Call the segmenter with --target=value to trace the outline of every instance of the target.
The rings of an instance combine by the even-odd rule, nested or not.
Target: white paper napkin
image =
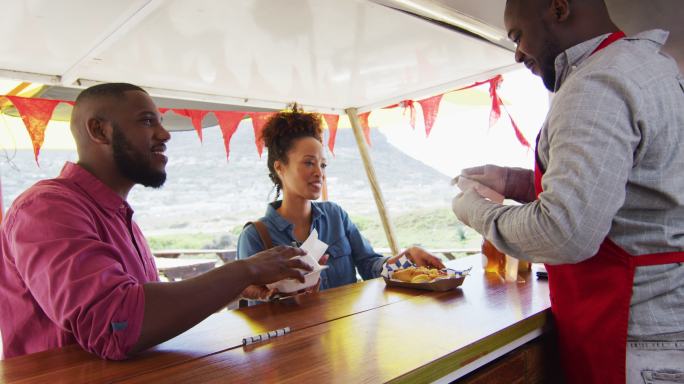
[[[306,251],[306,255],[297,257],[313,268],[313,270],[305,275],[305,282],[303,283],[293,279],[286,279],[267,285],[268,289],[275,289],[280,292],[289,293],[295,292],[304,289],[308,288],[316,284],[319,280],[321,271],[328,266],[321,266],[318,262],[328,248],[327,244],[318,239],[318,234],[315,228],[304,242],[300,248]]]

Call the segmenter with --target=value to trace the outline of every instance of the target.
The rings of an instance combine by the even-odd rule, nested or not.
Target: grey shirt
[[[540,134],[538,149],[540,163],[546,171],[542,179],[543,192],[535,202],[518,206],[503,206],[484,200],[475,201],[469,211],[470,225],[504,252],[522,259],[552,264],[577,263],[594,255],[606,236],[632,255],[684,251],[684,148],[684,81],[674,60],[659,52],[669,33],[661,30],[653,30],[623,39],[592,55],[594,50],[607,35],[597,37],[568,49],[556,58],[556,92]],[[630,310],[629,335],[632,339],[684,332],[684,263],[637,268]]]

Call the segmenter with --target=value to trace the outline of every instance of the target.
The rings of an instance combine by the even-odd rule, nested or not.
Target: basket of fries
[[[401,257],[396,263],[386,264],[383,269],[382,276],[388,286],[400,287],[436,291],[446,291],[454,289],[460,286],[471,269],[460,271],[448,268],[439,269],[424,267],[418,267],[405,257]]]

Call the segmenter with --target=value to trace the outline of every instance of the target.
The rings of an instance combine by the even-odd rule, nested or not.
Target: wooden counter
[[[476,267],[459,290],[439,293],[405,289],[387,288],[380,278],[319,293],[243,309],[218,313],[181,335],[133,359],[123,362],[103,361],[73,346],[15,358],[0,362],[0,381],[27,383],[128,382],[132,383],[163,382],[298,382],[307,381],[348,383],[353,382],[424,382],[438,380],[447,382],[459,378],[539,336],[547,322],[549,303],[547,283],[526,274],[526,283],[505,283],[496,275],[484,274],[480,268],[480,255],[449,262],[450,266],[462,267],[471,265]],[[292,333],[244,348],[241,344],[242,338],[287,326],[292,329]]]

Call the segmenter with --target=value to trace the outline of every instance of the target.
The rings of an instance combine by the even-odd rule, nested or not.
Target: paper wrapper
[[[313,268],[313,270],[305,275],[305,282],[303,283],[293,279],[286,279],[267,285],[268,289],[275,289],[279,292],[284,293],[292,293],[314,286],[320,278],[320,272],[328,267],[326,266],[321,266],[318,262],[328,248],[327,244],[319,240],[317,231],[314,229],[305,241],[300,248],[306,251],[307,255],[297,257]]]
[[[392,286],[425,290],[436,291],[445,291],[454,289],[461,285],[471,269],[460,271],[446,268],[447,276],[434,279],[433,281],[421,283],[411,283],[392,279],[392,275],[394,271],[417,266],[405,256],[401,256],[395,263],[385,263],[381,275],[388,286]]]
[[[504,196],[492,189],[484,185],[463,176],[459,176],[457,186],[461,191],[465,191],[469,189],[475,189],[481,196],[486,198],[490,200],[495,203],[502,204],[505,198]]]

